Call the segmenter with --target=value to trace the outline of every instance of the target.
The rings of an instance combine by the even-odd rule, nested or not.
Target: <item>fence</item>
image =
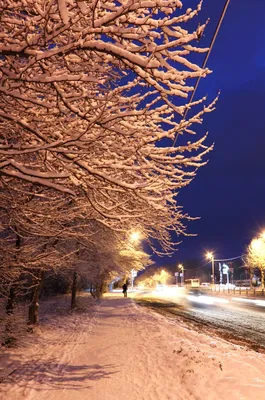
[[[217,294],[223,294],[236,296],[240,297],[241,296],[253,298],[262,297],[264,297],[265,293],[264,294],[264,289],[248,288],[243,287],[227,288],[219,286],[215,286],[210,288],[211,291]]]

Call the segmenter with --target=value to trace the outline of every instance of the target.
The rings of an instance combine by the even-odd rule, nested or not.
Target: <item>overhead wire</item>
[[[226,1],[219,19],[215,30],[208,50],[205,57],[204,61],[202,65],[202,69],[205,69],[208,60],[210,55],[216,39],[223,21],[226,14],[226,12],[230,2],[230,0],[226,0]],[[189,101],[183,116],[182,123],[186,119],[189,109],[188,105],[189,106],[192,102],[194,98],[197,88],[198,88],[201,77],[199,76],[197,80],[192,93]],[[228,261],[236,259],[241,257],[243,256],[238,256],[240,257],[229,258],[231,259],[226,259],[214,260],[217,261]],[[173,148],[176,144],[177,139],[180,133],[181,132],[177,132],[174,139],[173,146]],[[189,269],[189,271],[196,270],[200,269],[206,266],[209,262],[208,262],[203,265],[199,267],[191,269]]]
[[[205,69],[208,60],[212,50],[214,44],[218,34],[224,18],[228,7],[230,2],[230,0],[226,0],[225,4],[219,19],[215,30],[208,50],[205,57],[202,67],[202,69]],[[196,83],[185,111],[181,122],[185,121],[186,118],[189,110],[189,106],[192,102],[199,84],[201,77],[200,75],[197,79]],[[176,133],[173,144],[173,147],[175,147],[177,139],[180,133],[180,131]]]
[[[209,261],[207,261],[204,265],[194,268],[191,269],[187,268],[186,270],[191,271],[197,270],[202,268],[206,266],[208,263],[209,265]]]
[[[242,255],[230,258],[220,259],[215,259],[213,260],[217,262],[226,261],[230,261],[244,257],[247,254],[242,254]],[[191,269],[187,268],[188,271],[192,271],[200,269],[204,267],[212,261],[210,260],[205,263],[205,264],[198,267],[194,268]]]
[[[236,257],[223,259],[215,259],[213,260],[218,262],[221,261],[229,261],[241,258],[245,256],[247,254],[243,254],[241,255]]]

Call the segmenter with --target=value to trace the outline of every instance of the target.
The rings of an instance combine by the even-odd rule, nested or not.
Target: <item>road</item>
[[[149,295],[138,293],[135,299],[138,304],[151,308],[155,311],[167,317],[174,318],[180,318],[185,321],[195,329],[220,336],[229,341],[249,347],[260,352],[265,352],[265,302],[260,304],[250,300],[244,300],[238,301],[231,299],[218,299],[203,295],[198,298],[201,302],[197,302],[197,296],[184,297],[175,300],[170,296],[158,292],[154,292]],[[220,302],[212,304],[212,299]]]

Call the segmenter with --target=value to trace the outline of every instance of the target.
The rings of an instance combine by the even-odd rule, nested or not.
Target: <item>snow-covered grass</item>
[[[0,398],[11,400],[25,399],[78,400],[91,398],[97,400],[222,400],[263,400],[265,396],[265,356],[242,347],[191,329],[183,322],[175,318],[169,319],[136,305],[132,299],[122,297],[122,293],[107,294],[100,302],[96,302],[88,295],[84,295],[79,300],[80,307],[74,312],[69,312],[69,298],[64,296],[52,299],[41,304],[40,324],[35,332],[28,335],[30,339],[18,348],[2,350],[0,373],[5,377],[0,386]]]

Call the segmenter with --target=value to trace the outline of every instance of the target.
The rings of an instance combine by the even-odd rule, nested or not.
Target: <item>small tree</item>
[[[264,281],[265,259],[265,234],[263,234],[263,235],[257,238],[253,239],[247,249],[246,262],[249,267],[249,268],[254,269],[252,268],[257,268],[260,270],[261,274],[261,281],[262,289],[264,289]]]

